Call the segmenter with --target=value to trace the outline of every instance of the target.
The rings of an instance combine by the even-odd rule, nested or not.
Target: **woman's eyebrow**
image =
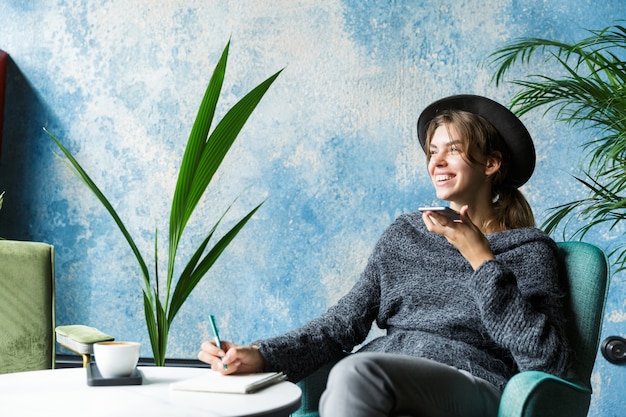
[[[458,146],[462,143],[460,140],[456,140],[452,139],[443,144],[442,147],[445,147]],[[436,149],[438,148],[435,144],[431,143],[429,147],[432,149]]]

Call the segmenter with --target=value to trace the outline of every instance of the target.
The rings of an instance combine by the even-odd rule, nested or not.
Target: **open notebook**
[[[169,386],[173,390],[196,391],[223,393],[235,393],[244,394],[251,393],[285,380],[286,376],[281,372],[270,372],[249,374],[231,375],[223,375],[217,372],[209,370],[202,375],[173,383]]]

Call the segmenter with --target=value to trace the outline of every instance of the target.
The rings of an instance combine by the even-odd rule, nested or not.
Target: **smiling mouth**
[[[453,178],[453,176],[449,175],[438,175],[436,176],[435,177],[435,181],[438,182],[442,182],[447,181]]]

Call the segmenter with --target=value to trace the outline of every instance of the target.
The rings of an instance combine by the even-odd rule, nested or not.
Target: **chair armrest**
[[[588,387],[539,371],[526,371],[515,375],[507,384],[503,392],[500,404],[498,417],[586,417],[590,405],[591,391]]]
[[[291,414],[291,417],[319,417],[318,407],[321,395],[326,388],[326,384],[330,370],[336,362],[332,362],[323,366],[316,371],[301,380],[297,384],[302,390],[301,406],[295,413]]]

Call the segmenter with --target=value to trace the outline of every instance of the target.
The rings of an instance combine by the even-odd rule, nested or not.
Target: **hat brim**
[[[418,138],[424,151],[426,152],[425,145],[428,127],[433,118],[445,110],[461,110],[480,115],[490,122],[500,134],[510,151],[510,164],[505,181],[517,189],[529,180],[535,168],[536,156],[533,141],[528,131],[520,119],[504,106],[488,98],[475,95],[456,95],[441,99],[427,106],[418,118],[417,127]]]

